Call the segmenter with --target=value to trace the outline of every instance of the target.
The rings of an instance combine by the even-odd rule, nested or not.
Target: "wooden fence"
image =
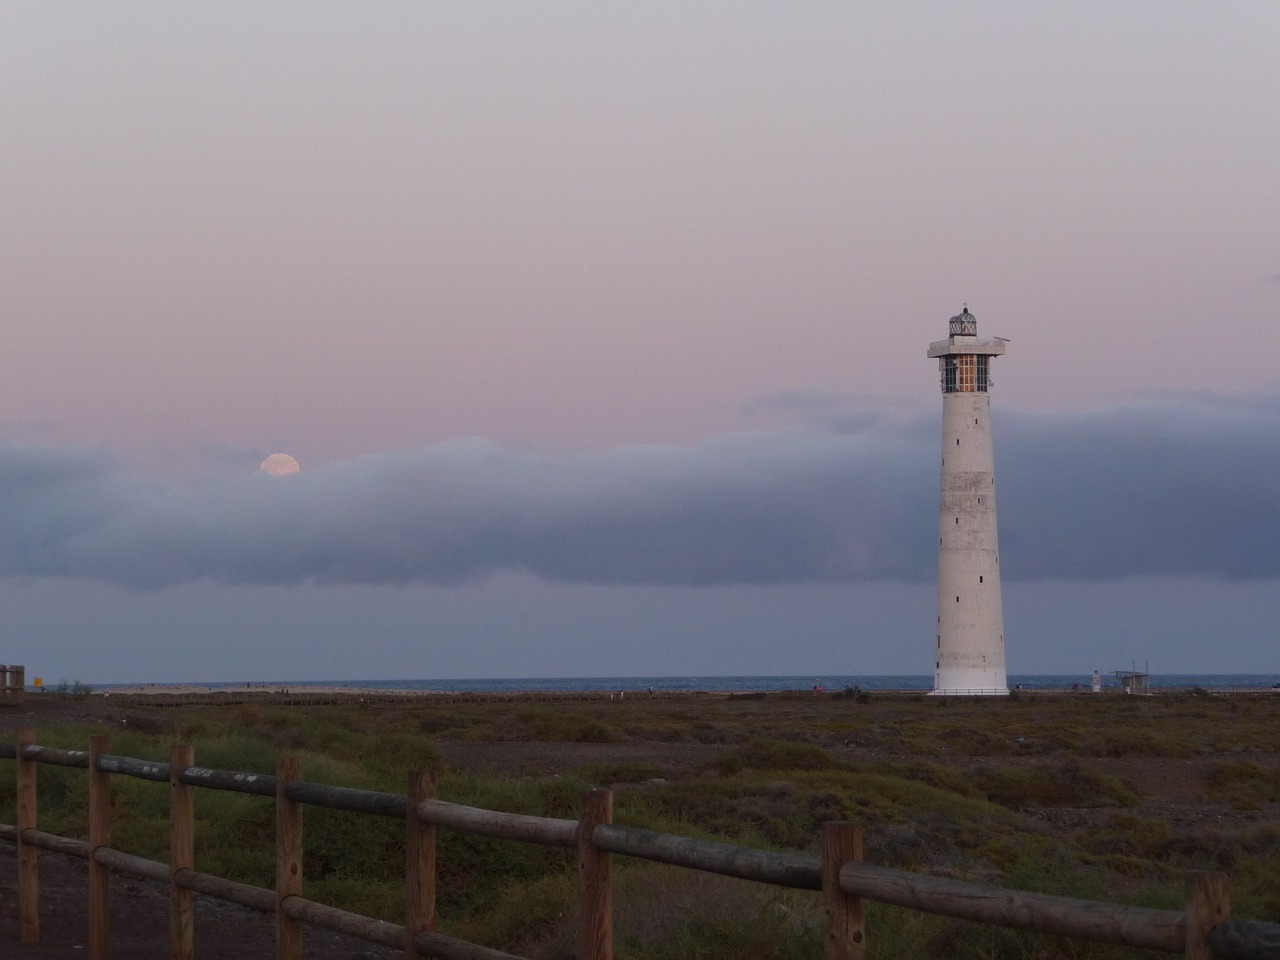
[[[0,838],[17,843],[19,928],[22,941],[39,940],[38,851],[47,850],[86,859],[89,865],[88,960],[107,960],[109,949],[109,888],[112,871],[168,884],[170,892],[169,950],[175,960],[193,957],[192,892],[237,903],[276,916],[278,960],[301,960],[301,924],[308,923],[418,956],[455,960],[515,960],[508,954],[436,932],[436,831],[442,827],[495,838],[578,850],[578,957],[582,960],[609,960],[612,956],[612,857],[622,855],[775,885],[821,892],[825,908],[827,960],[861,960],[866,954],[865,900],[988,924],[1177,954],[1196,960],[1257,960],[1280,957],[1280,924],[1229,920],[1229,893],[1225,875],[1189,873],[1184,911],[1159,910],[1010,890],[926,876],[862,862],[862,830],[850,822],[824,824],[819,857],[763,851],[613,824],[610,791],[585,792],[578,820],[519,815],[453,804],[436,799],[434,773],[413,773],[405,795],[337,787],[304,781],[298,758],[280,758],[275,776],[197,767],[190,745],[174,745],[169,764],[110,755],[108,736],[92,736],[88,752],[37,746],[32,729],[22,729],[15,743],[0,743],[0,757],[16,761],[17,825],[0,825]],[[371,919],[304,898],[302,885],[302,811],[307,804],[406,821],[405,924]],[[194,870],[194,788],[226,790],[274,798],[276,805],[276,882],[271,891]],[[111,776],[125,776],[170,784],[171,806],[168,864],[141,858],[110,847]],[[88,770],[88,842],[37,830],[37,769],[40,763]]]

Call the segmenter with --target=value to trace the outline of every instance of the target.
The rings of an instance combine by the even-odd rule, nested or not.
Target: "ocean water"
[[[604,691],[695,691],[740,692],[811,690],[818,685],[825,691],[838,691],[859,685],[862,690],[931,690],[933,675],[803,675],[781,676],[674,676],[521,678],[339,680],[307,681],[269,681],[265,686],[286,686],[292,689],[320,686],[399,690],[512,693]],[[1151,674],[1151,689],[1185,689],[1195,687],[1221,691],[1268,690],[1280,683],[1280,674]],[[1020,685],[1027,690],[1070,690],[1074,684],[1088,690],[1092,675],[1008,675],[1010,688]],[[1116,675],[1103,673],[1104,688],[1116,688]],[[225,686],[243,686],[245,681],[227,682]],[[265,685],[255,679],[254,686]]]

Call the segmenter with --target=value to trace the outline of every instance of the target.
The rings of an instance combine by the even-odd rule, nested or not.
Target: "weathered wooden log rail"
[[[774,885],[822,892],[827,923],[824,953],[827,960],[862,960],[866,951],[864,900],[982,923],[1175,954],[1196,960],[1257,960],[1280,957],[1280,924],[1230,920],[1228,882],[1222,874],[1190,873],[1184,911],[1159,910],[1018,891],[932,877],[862,862],[861,828],[849,823],[825,824],[818,857],[763,851],[613,824],[610,791],[588,791],[578,820],[511,814],[437,800],[434,773],[414,772],[403,795],[305,782],[298,758],[280,758],[275,776],[198,767],[189,745],[174,745],[169,763],[110,755],[107,736],[92,736],[87,752],[38,746],[32,729],[21,729],[15,743],[0,743],[0,757],[16,762],[17,825],[0,824],[0,838],[17,844],[19,929],[22,941],[39,940],[38,852],[44,850],[87,860],[90,868],[88,960],[107,960],[109,947],[109,885],[112,872],[164,883],[170,887],[169,954],[177,960],[193,958],[192,893],[200,893],[275,915],[279,960],[301,960],[301,925],[307,923],[418,956],[458,960],[519,960],[501,951],[436,932],[436,830],[442,827],[492,838],[578,849],[578,955],[581,960],[609,960],[612,956],[612,855],[622,855]],[[372,919],[304,898],[302,894],[302,808],[308,805],[399,819],[406,822],[405,924]],[[194,788],[225,790],[275,798],[277,826],[276,889],[264,889],[194,870]],[[111,848],[110,843],[111,776],[127,776],[171,785],[169,863],[154,861]],[[43,763],[88,771],[89,840],[60,837],[37,829],[37,768]]]

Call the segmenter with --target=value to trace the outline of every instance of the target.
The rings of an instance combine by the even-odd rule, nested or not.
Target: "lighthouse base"
[[[1010,692],[1008,688],[975,689],[971,688],[935,688],[929,692],[927,696],[1008,696]]]
[[[1001,668],[963,669],[944,669],[935,675],[935,686],[929,696],[1007,696],[1009,692],[1005,669]]]

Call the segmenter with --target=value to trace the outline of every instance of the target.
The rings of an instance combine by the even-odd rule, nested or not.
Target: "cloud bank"
[[[0,576],[86,578],[145,588],[205,580],[231,584],[453,584],[510,569],[552,581],[603,584],[700,585],[923,581],[934,577],[939,447],[937,418],[886,417],[718,437],[691,449],[649,446],[578,455],[546,455],[470,440],[359,458],[280,478],[257,475],[181,487],[135,477],[102,453],[0,446]],[[1106,579],[1148,575],[1247,579],[1280,576],[1280,396],[1243,399],[1175,397],[1082,415],[997,414],[995,428],[1003,568],[1006,578]]]

